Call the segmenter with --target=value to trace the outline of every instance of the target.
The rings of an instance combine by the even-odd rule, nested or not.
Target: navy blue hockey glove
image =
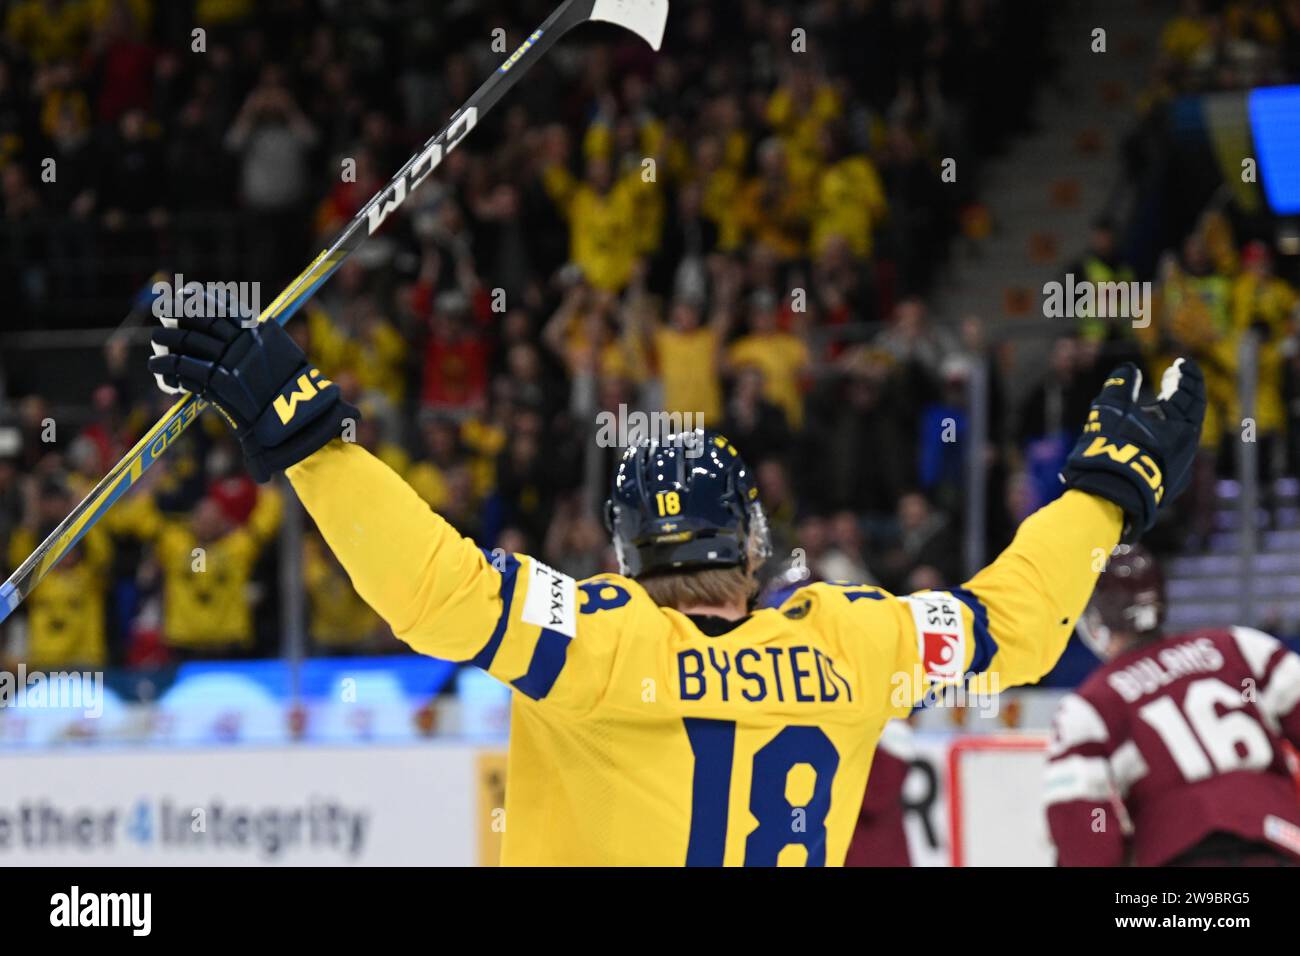
[[[1133,363],[1125,364],[1111,372],[1090,411],[1089,418],[1061,476],[1066,485],[1112,501],[1126,513],[1123,541],[1131,543],[1153,526],[1159,507],[1174,500],[1189,484],[1206,409],[1206,393],[1203,375],[1194,361],[1179,358],[1165,371],[1156,403],[1145,405],[1136,404],[1143,375]]]
[[[188,390],[217,407],[234,429],[242,447],[250,474],[258,483],[266,483],[275,474],[299,462],[341,434],[345,420],[360,421],[359,411],[342,399],[339,388],[313,367],[293,339],[273,319],[247,329],[231,318],[183,317],[151,334],[155,356],[149,360],[149,370],[154,373],[164,391]]]

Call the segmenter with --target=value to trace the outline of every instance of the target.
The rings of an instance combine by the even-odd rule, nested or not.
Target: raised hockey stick
[[[367,237],[375,233],[491,109],[560,38],[579,25],[592,21],[614,23],[642,37],[657,51],[661,46],[670,0],[566,0],[454,114],[449,124],[422,147],[383,189],[364,206],[329,248],[320,254],[260,315],[258,321],[273,319],[283,326]],[[0,623],[8,617],[52,569],[195,420],[206,403],[188,394],[164,415],[0,588]]]

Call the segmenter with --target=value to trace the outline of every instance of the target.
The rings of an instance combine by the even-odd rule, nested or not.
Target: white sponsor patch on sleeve
[[[563,574],[536,560],[530,560],[526,595],[521,616],[523,623],[536,625],[562,634],[572,639],[576,636],[576,583],[573,578]]]
[[[960,682],[964,676],[967,642],[967,630],[962,613],[962,603],[950,594],[932,591],[925,591],[901,598],[911,609],[917,633],[918,651],[924,676],[929,680],[942,683]]]

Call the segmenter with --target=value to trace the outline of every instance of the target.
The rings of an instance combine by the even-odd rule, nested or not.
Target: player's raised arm
[[[530,696],[546,696],[565,661],[565,648],[576,627],[576,583],[533,560],[503,554],[490,558],[443,520],[391,469],[357,445],[339,440],[346,420],[360,418],[357,410],[343,401],[338,387],[320,374],[284,330],[273,322],[245,329],[224,318],[182,318],[178,327],[155,330],[151,369],[166,386],[194,392],[217,407],[239,436],[251,475],[262,484],[283,469],[358,592],[390,625],[396,635],[421,653],[476,663]],[[529,600],[529,587],[535,578],[544,585],[546,619],[542,621],[538,595]]]
[[[1084,430],[1069,456],[1062,478],[1068,489],[1062,498],[1040,510],[1024,523],[1009,549],[968,583],[966,588],[988,608],[989,627],[999,648],[989,667],[1006,686],[1037,680],[1057,662],[1110,554],[1120,539],[1131,543],[1154,525],[1158,510],[1179,496],[1188,484],[1206,408],[1205,384],[1199,368],[1190,360],[1178,359],[1165,371],[1156,403],[1144,406],[1137,403],[1142,377],[1136,366],[1127,363],[1112,372],[1092,406]]]
[[[1047,673],[1059,658],[1116,543],[1135,540],[1153,526],[1158,509],[1175,499],[1187,486],[1206,408],[1205,384],[1199,368],[1189,360],[1179,359],[1165,373],[1157,402],[1145,406],[1137,404],[1142,373],[1130,363],[1113,370],[1096,400],[1061,477],[1068,489],[1062,497],[1025,519],[1009,548],[958,590],[904,597],[912,619],[905,632],[903,670],[910,672],[914,653],[928,678],[951,682],[971,673],[989,673],[988,691],[1035,681]],[[916,700],[924,694],[925,686],[914,687]]]
[[[358,594],[388,622],[395,635],[423,653],[458,660],[472,659],[489,641],[504,606],[513,596],[519,564],[513,556],[500,555],[493,561],[434,512],[404,480],[382,462],[357,445],[335,440],[288,470],[288,476],[329,546],[347,571]]]

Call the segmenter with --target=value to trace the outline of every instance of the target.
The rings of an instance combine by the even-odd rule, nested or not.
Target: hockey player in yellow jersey
[[[502,863],[530,865],[839,865],[850,841],[877,740],[887,720],[905,715],[932,688],[988,672],[1000,688],[1035,680],[1054,665],[1087,601],[1104,558],[1122,537],[1134,540],[1187,482],[1205,405],[1203,378],[1192,363],[1175,362],[1154,405],[1138,405],[1139,371],[1124,365],[1109,378],[1064,472],[1065,495],[1028,519],[1004,554],[960,588],[896,597],[874,587],[822,583],[799,590],[780,608],[750,612],[756,569],[768,550],[765,521],[751,473],[726,437],[702,431],[628,448],[615,478],[606,514],[624,572],[578,581],[526,555],[491,556],[457,533],[396,474],[362,448],[338,439],[343,423],[357,414],[275,323],[243,330],[226,319],[184,319],[177,328],[157,330],[151,368],[168,387],[196,391],[227,413],[258,481],[283,469],[359,593],[403,640],[422,653],[478,665],[514,689]]]

